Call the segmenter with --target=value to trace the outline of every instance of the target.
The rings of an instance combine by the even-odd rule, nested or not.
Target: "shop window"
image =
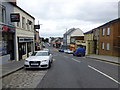
[[[8,46],[7,37],[8,36],[3,34],[2,39],[2,55],[7,55],[8,53],[8,47],[7,49]]]
[[[31,52],[31,43],[26,44],[28,45],[28,49],[27,47],[28,53]]]

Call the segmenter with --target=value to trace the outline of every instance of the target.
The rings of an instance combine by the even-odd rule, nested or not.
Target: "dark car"
[[[83,48],[78,48],[74,51],[73,56],[85,56],[85,49]]]
[[[64,52],[64,49],[59,49],[58,51],[60,52]]]

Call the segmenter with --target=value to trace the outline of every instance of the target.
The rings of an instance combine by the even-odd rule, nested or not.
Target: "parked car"
[[[78,48],[74,51],[73,56],[85,56],[85,49],[83,48]]]
[[[44,48],[42,49],[45,51],[49,51],[50,53],[50,49]]]
[[[69,54],[73,54],[73,50],[72,52],[69,48],[66,53]]]
[[[58,49],[59,52],[64,52],[64,49]]]
[[[64,53],[67,53],[68,51],[68,49],[64,49]]]
[[[51,64],[53,60],[53,58],[52,54],[48,51],[47,51],[41,50],[43,51],[36,51],[29,57],[25,60],[24,65],[24,66],[26,69],[31,68],[50,68],[51,66]]]

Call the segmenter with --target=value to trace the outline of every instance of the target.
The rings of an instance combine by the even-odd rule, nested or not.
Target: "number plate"
[[[37,63],[31,63],[31,65],[40,65]]]

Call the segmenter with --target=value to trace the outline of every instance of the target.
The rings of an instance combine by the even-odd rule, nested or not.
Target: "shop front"
[[[14,43],[15,31],[15,27],[14,26],[6,25],[2,25],[2,43],[1,41],[2,45],[2,49],[1,48],[0,50],[2,50],[2,52],[3,53],[1,53],[3,57],[7,57],[9,57],[5,59],[15,60],[14,59]],[[3,59],[4,59],[5,58],[3,58]]]
[[[18,50],[19,60],[24,59],[25,59],[32,54],[33,50],[34,50],[33,39],[32,37],[18,37]]]

